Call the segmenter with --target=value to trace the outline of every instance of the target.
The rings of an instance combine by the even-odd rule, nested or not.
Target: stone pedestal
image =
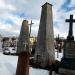
[[[65,42],[64,47],[64,54],[63,52],[64,55],[60,63],[59,73],[62,75],[75,75],[75,43],[73,33],[73,22],[75,22],[75,19],[73,19],[73,15],[70,15],[70,19],[66,19],[66,23],[67,22],[71,23],[69,25],[69,31],[68,36]]]
[[[71,58],[69,59],[73,58],[71,59],[75,58],[75,41],[71,40],[69,41],[65,41],[64,48],[64,58]]]
[[[64,54],[63,52],[64,55],[61,61],[60,66],[61,67],[71,69],[75,69],[75,41],[71,40],[72,41],[65,41],[64,48]]]
[[[64,55],[60,63],[60,66],[59,71],[60,75],[75,75],[75,41],[71,40],[67,41],[69,40],[65,41],[64,48]]]
[[[75,70],[68,69],[62,68],[59,69],[59,74],[62,75],[75,75]]]
[[[25,53],[20,55],[19,54],[17,67],[16,74],[17,75],[29,75],[29,54]]]

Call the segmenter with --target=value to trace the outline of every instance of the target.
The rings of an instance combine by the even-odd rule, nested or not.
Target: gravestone
[[[34,63],[38,64],[40,67],[45,68],[48,64],[52,64],[54,61],[54,38],[53,27],[53,23],[52,10],[52,5],[48,3],[46,3],[42,6],[42,10],[40,22],[38,34],[36,47],[35,52],[34,59]]]
[[[22,25],[20,33],[19,40],[17,44],[17,50],[18,58],[18,62],[17,66],[16,75],[29,75],[29,32],[28,21],[26,20],[24,20],[22,24]]]
[[[18,54],[24,52],[22,53],[27,52],[29,51],[28,47],[29,49],[28,44],[29,46],[29,32],[28,21],[26,20],[24,20],[22,24],[22,25],[20,33],[19,40],[17,44],[17,52],[16,53]]]
[[[74,73],[75,69],[75,43],[73,33],[73,22],[75,22],[75,19],[73,19],[73,15],[70,15],[70,19],[67,19],[66,22],[70,22],[69,27],[69,31],[68,36],[64,44],[64,54],[63,52],[64,55],[62,59],[60,64],[59,73],[62,75],[62,74],[69,75],[75,75],[75,71]]]

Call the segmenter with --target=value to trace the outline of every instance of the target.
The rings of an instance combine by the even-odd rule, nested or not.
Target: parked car
[[[4,48],[3,50],[3,54],[10,54],[10,50],[8,48]]]
[[[17,53],[16,52],[16,48],[12,47],[8,47],[3,49],[3,54],[9,54],[9,55]]]
[[[10,48],[10,53],[16,53],[16,49],[14,48]]]

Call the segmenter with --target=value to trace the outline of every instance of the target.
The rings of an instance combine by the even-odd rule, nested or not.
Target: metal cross
[[[30,25],[30,29],[29,36],[30,38],[31,30],[32,24],[34,24],[31,19],[31,23],[28,25]]]
[[[73,15],[70,15],[70,19],[66,19],[66,22],[69,22],[69,32],[68,36],[73,36],[73,24],[75,21],[75,19],[73,19]]]

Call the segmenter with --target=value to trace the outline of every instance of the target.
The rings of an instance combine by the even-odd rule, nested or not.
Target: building
[[[3,44],[2,45],[3,49],[5,47],[17,47],[17,45],[18,37],[3,37],[2,40]],[[30,45],[32,46],[34,42],[35,42],[37,38],[32,36],[33,37],[30,37],[29,41],[30,39]]]
[[[3,42],[2,46],[3,48],[6,47],[17,47],[17,43],[18,39],[17,37],[3,37],[2,42]]]
[[[31,45],[35,44],[33,43],[37,41],[37,37],[32,37],[34,36],[30,37],[30,45]]]

